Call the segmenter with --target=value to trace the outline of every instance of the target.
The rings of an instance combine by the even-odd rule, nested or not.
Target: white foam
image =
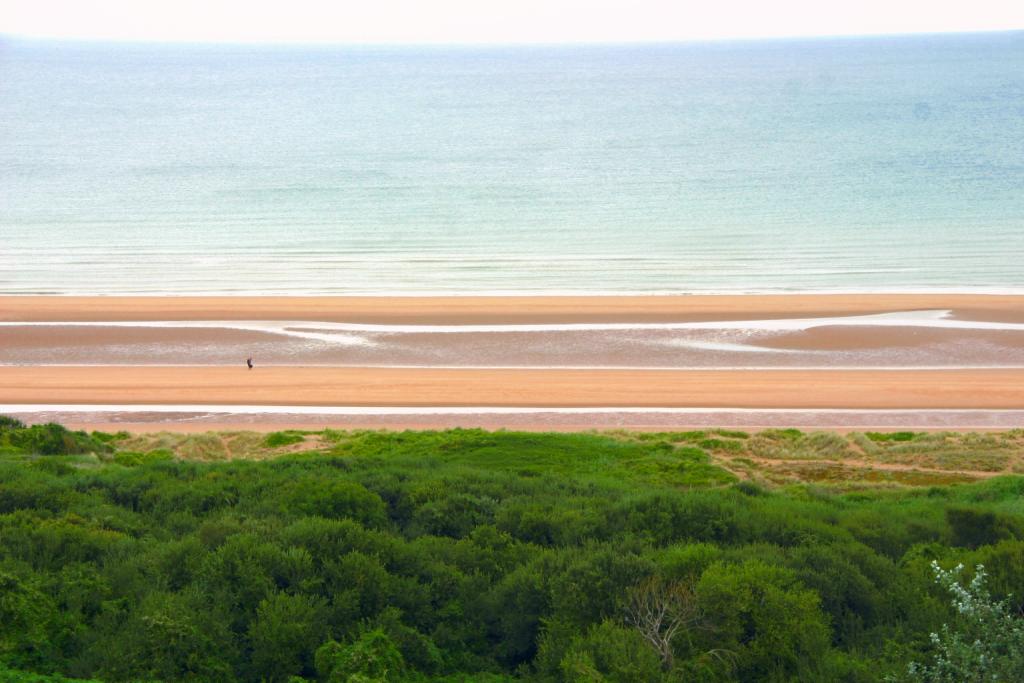
[[[307,321],[108,321],[67,321],[25,322],[1,321],[0,327],[93,327],[229,329],[268,333],[346,345],[371,345],[376,342],[359,335],[366,334],[424,333],[437,334],[482,333],[534,333],[580,331],[695,330],[745,330],[771,332],[802,331],[827,326],[890,327],[917,327],[951,329],[1024,331],[1024,323],[964,320],[951,319],[952,310],[935,309],[854,316],[649,323],[633,322],[601,323],[423,325],[403,325]]]
[[[321,282],[314,289],[291,284],[275,288],[202,288],[195,283],[176,283],[182,286],[172,289],[161,289],[157,286],[143,289],[133,289],[129,286],[110,285],[108,278],[106,288],[91,289],[80,284],[55,286],[51,283],[46,286],[30,285],[0,287],[0,295],[44,295],[50,297],[167,296],[186,296],[307,297],[311,298],[346,297],[456,298],[589,297],[612,298],[625,297],[782,295],[969,295],[1024,296],[1024,287],[991,285],[928,287],[907,286],[806,288],[784,287],[731,287],[681,289],[677,288],[643,289],[536,288],[532,289],[468,289],[462,288],[422,289],[381,289],[346,286],[330,287]],[[260,270],[259,275],[265,280],[266,273]]]
[[[788,354],[814,354],[820,352],[812,350],[808,351],[792,349],[773,348],[747,344],[713,341],[705,341],[678,339],[673,339],[662,342],[662,346],[670,346],[680,348],[689,348],[699,350],[747,353]]]
[[[354,333],[354,328],[342,327],[334,323],[308,322],[242,321],[110,321],[20,322],[0,321],[0,327],[72,327],[185,329],[225,329],[263,333],[329,343],[342,346],[377,346],[376,341],[362,334]]]

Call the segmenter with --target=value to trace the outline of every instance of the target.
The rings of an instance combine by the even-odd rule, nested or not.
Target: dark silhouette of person
[[[252,357],[248,357],[246,361],[247,367],[251,370],[254,366]]]

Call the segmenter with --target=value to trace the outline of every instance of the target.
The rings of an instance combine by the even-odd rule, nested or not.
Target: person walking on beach
[[[247,358],[246,363],[249,370],[253,369],[254,366],[252,357],[251,356]]]

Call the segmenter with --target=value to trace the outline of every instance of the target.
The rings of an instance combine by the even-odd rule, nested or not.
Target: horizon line
[[[767,35],[610,40],[518,41],[367,41],[289,40],[267,39],[241,40],[186,39],[168,38],[160,39],[96,36],[66,36],[8,33],[0,31],[0,44],[4,41],[122,45],[254,47],[383,48],[486,48],[660,46],[833,40],[849,39],[854,40],[896,38],[959,36],[975,36],[1024,33],[1024,27],[1013,28],[952,30],[946,31],[905,31],[870,33],[842,33]]]

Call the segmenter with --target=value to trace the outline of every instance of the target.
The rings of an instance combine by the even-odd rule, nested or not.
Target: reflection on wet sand
[[[1024,324],[993,321],[960,321],[943,310],[869,316],[676,323],[618,323],[483,325],[385,325],[312,322],[236,321],[92,323],[5,323],[0,329],[0,365],[232,365],[252,354],[263,364],[366,367],[693,368],[891,368],[1024,367]]]

